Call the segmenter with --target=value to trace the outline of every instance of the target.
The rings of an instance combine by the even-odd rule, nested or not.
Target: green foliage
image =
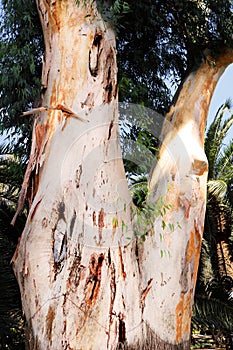
[[[97,0],[96,2],[98,10],[101,14],[101,15],[105,22],[107,22],[113,28],[117,31],[119,26],[122,25],[118,22],[124,17],[124,15],[130,11],[130,9],[127,1],[121,0],[111,0],[105,1],[101,0]],[[87,1],[85,0],[75,0],[75,2],[78,7],[81,6],[88,7]],[[90,3],[90,7],[93,7],[93,3],[91,1]],[[90,17],[89,13],[86,17]]]
[[[16,209],[19,192],[20,187],[23,180],[23,176],[24,170],[20,162],[10,155],[1,155],[0,158],[0,202],[5,202],[15,209]]]
[[[171,205],[164,202],[164,199],[161,195],[156,203],[151,203],[147,198],[142,202],[139,202],[140,197],[136,199],[140,204],[140,207],[137,207],[135,215],[136,220],[135,229],[135,234],[140,240],[145,241],[147,234],[154,234],[154,223],[156,218],[160,217],[162,218],[161,229],[163,230],[168,227],[170,231],[174,231],[175,228],[173,224],[165,222],[164,217],[166,215],[167,211],[171,209]],[[140,192],[138,188],[136,193],[135,191],[133,197],[139,193],[143,199],[144,188],[141,185]],[[164,251],[160,251],[161,257],[168,251],[162,250]]]
[[[108,22],[117,30],[118,30],[118,27],[120,19],[124,18],[124,15],[130,11],[129,5],[127,1],[121,0],[110,1],[111,4],[110,7],[105,5],[103,1],[100,9],[104,19]]]
[[[10,264],[16,245],[18,236],[22,230],[25,220],[21,217],[17,222],[17,227],[13,228],[10,223],[13,213],[10,207],[0,201],[0,283],[1,287],[0,300],[0,349],[16,349],[21,350],[25,349],[24,342],[24,322],[21,307],[20,295],[15,277]]]
[[[204,52],[207,48],[213,57],[217,56],[224,47],[232,47],[233,41],[233,21],[232,0],[211,0],[180,0],[136,1],[128,0],[130,11],[122,18],[122,25],[118,33],[118,45],[119,77],[120,86],[124,87],[127,92],[126,81],[131,86],[141,86],[144,90],[141,102],[147,103],[160,113],[166,112],[169,107],[171,96],[167,82],[173,82],[175,86],[180,83],[187,73],[187,70],[194,70],[205,58]],[[139,103],[138,93],[134,102],[133,96],[128,93],[125,97],[132,102]],[[126,95],[121,94],[121,100]]]
[[[158,154],[159,148],[159,139],[155,136],[160,134],[160,130],[163,122],[163,117],[151,109],[147,108],[143,105],[136,104],[132,104],[128,102],[119,103],[120,127],[120,141],[127,178],[130,185],[134,185],[138,175],[141,179],[148,176],[154,164]]]
[[[123,154],[123,158],[124,164],[129,182],[133,182],[133,178],[139,175],[143,177],[148,175],[155,161],[158,151],[158,139],[147,130],[143,128],[140,128],[135,125],[130,126],[130,123],[125,123],[124,127],[128,126],[128,128],[123,129],[121,136],[121,141]]]
[[[147,177],[143,176],[138,176],[136,179],[132,179],[132,184],[130,189],[132,196],[133,203],[138,207],[136,208],[142,209],[145,203],[148,191],[147,182]]]
[[[30,107],[39,96],[40,92],[40,84],[42,56],[44,48],[41,28],[35,2],[30,0],[25,1],[13,0],[8,1],[2,1],[2,20],[0,26],[0,89],[0,133],[4,131],[9,131],[11,135],[11,142],[7,144],[7,152],[16,152],[21,155],[29,152],[30,140],[30,120],[20,117],[23,111]]]
[[[226,113],[231,113],[232,104],[229,98],[224,104],[220,106],[213,121],[208,129],[205,141],[205,150],[209,163],[209,168],[208,179],[215,180],[216,178],[221,179],[221,177],[226,178],[226,170],[229,178],[231,176],[233,168],[231,158],[233,154],[231,153],[232,147],[232,142],[228,148],[226,155],[224,150],[222,151],[224,145],[223,142],[229,130],[233,123],[233,113],[226,117]],[[231,169],[228,168],[231,167]]]

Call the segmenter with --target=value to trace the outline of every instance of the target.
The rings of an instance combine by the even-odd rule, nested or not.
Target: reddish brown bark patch
[[[122,253],[121,247],[119,245],[118,250],[120,260],[119,269],[119,276],[122,276],[124,280],[126,277],[126,273],[124,269],[124,265]]]
[[[194,231],[194,244],[193,242],[194,248],[194,262],[193,273],[192,277],[195,284],[196,282],[198,269],[200,257],[201,245],[202,241],[202,237],[200,233],[195,224]]]
[[[152,278],[150,279],[149,280],[146,287],[142,292],[140,300],[141,302],[145,302],[144,301],[151,288],[151,285],[153,280]]]
[[[191,319],[192,301],[192,289],[188,294],[184,295],[182,292],[181,297],[179,303],[177,304],[176,311],[176,342],[177,344],[181,343],[183,339],[185,334],[189,334],[190,330]]]
[[[102,207],[101,209],[98,216],[98,220],[99,236],[99,244],[101,243],[102,239],[102,233],[104,226],[104,210]]]
[[[198,268],[200,256],[201,242],[201,235],[198,230],[195,223],[194,231],[190,231],[190,238],[187,245],[186,254],[186,265],[191,264],[191,275],[192,281],[195,285]]]
[[[92,216],[93,222],[93,226],[96,226],[96,213],[94,210]]]
[[[194,173],[195,174],[199,176],[204,175],[202,174],[205,174],[203,173],[208,171],[208,163],[206,161],[200,160],[195,159],[192,164],[192,168]]]
[[[180,301],[177,306],[176,309],[176,342],[179,343],[181,341],[182,337],[182,320],[183,316],[184,302],[184,294],[182,294],[181,297]]]
[[[36,141],[37,152],[36,155],[36,164],[38,164],[40,157],[42,154],[44,150],[45,145],[47,141],[48,135],[48,127],[47,123],[45,124],[37,124],[35,129]]]
[[[52,329],[53,323],[55,316],[55,311],[50,305],[48,311],[46,318],[46,333],[49,341],[51,342],[52,336]]]
[[[96,303],[98,297],[99,289],[100,291],[101,279],[101,270],[104,259],[104,254],[102,254],[98,255],[94,253],[92,255],[90,259],[89,266],[89,275],[86,281],[85,289],[85,293],[86,297],[85,298],[85,302],[90,306]]]
[[[66,287],[67,285],[67,290],[71,289],[72,291],[76,291],[79,285],[80,281],[80,280],[84,279],[85,272],[86,268],[82,265],[81,264],[81,258],[78,256],[74,258],[71,268],[70,267],[69,278],[68,276]]]

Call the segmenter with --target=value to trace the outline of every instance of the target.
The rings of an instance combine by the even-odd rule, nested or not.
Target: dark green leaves
[[[29,147],[25,147],[30,134],[30,121],[19,117],[25,109],[29,108],[40,95],[40,83],[42,56],[44,48],[41,28],[35,2],[28,0],[23,2],[16,0],[9,1],[3,1],[2,16],[0,42],[0,130],[4,129],[9,131],[14,134],[18,134],[13,144],[8,143],[8,151],[14,151],[18,148],[18,152],[21,148],[22,153],[28,152]]]

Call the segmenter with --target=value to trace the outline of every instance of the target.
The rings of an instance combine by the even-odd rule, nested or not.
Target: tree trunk
[[[151,176],[149,188],[150,192],[148,205],[154,213],[148,218],[138,218],[139,226],[134,225],[133,206],[126,181],[118,138],[116,49],[114,33],[100,16],[94,2],[86,1],[78,6],[72,1],[37,0],[38,8],[44,33],[46,48],[42,79],[43,88],[42,105],[38,108],[33,131],[32,152],[27,175],[33,170],[33,199],[26,225],[13,259],[14,268],[20,287],[28,332],[27,341],[28,349],[84,349],[189,349],[191,310],[196,279],[205,211],[205,197],[207,162],[203,150],[204,127],[210,99],[217,81],[229,59],[221,62],[214,70],[206,61],[197,72],[193,73],[187,78],[176,104],[168,115],[159,161]],[[146,238],[144,243],[134,239],[134,234],[138,227]],[[158,208],[162,210],[161,217],[154,214]],[[164,200],[157,204],[159,196]]]

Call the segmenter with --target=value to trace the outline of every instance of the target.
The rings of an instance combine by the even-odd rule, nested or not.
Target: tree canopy
[[[223,49],[233,46],[233,9],[231,0],[206,0],[132,1],[115,0],[107,4],[112,10],[111,20],[116,29],[117,35],[120,100],[143,104],[154,109],[161,114],[168,111],[174,89],[180,84],[188,71],[197,67],[202,60],[207,60],[211,65]],[[20,117],[21,113],[34,104],[39,103],[41,70],[44,47],[41,26],[34,1],[2,0],[2,20],[0,26],[0,68],[1,72],[0,85],[1,96],[0,103],[0,131],[9,130],[17,141],[14,145],[20,145],[19,149],[25,149],[25,145],[30,144],[25,141],[28,136],[28,126],[31,122]],[[106,12],[105,2],[99,1],[99,6],[104,16]]]
[[[141,92],[143,102],[149,100],[151,105],[160,113],[166,111],[169,106],[170,98],[169,83],[180,84],[188,71],[195,70],[202,60],[209,60],[210,64],[217,56],[223,50],[233,45],[232,29],[233,17],[232,1],[206,1],[194,0],[182,1],[178,0],[164,1],[155,1],[128,1],[130,11],[124,16],[122,27],[120,27],[118,38],[120,71],[123,77],[127,76],[133,84],[137,86],[139,81],[141,88],[137,96],[137,100],[132,102],[139,102]],[[133,98],[132,88],[129,92],[128,98]]]

